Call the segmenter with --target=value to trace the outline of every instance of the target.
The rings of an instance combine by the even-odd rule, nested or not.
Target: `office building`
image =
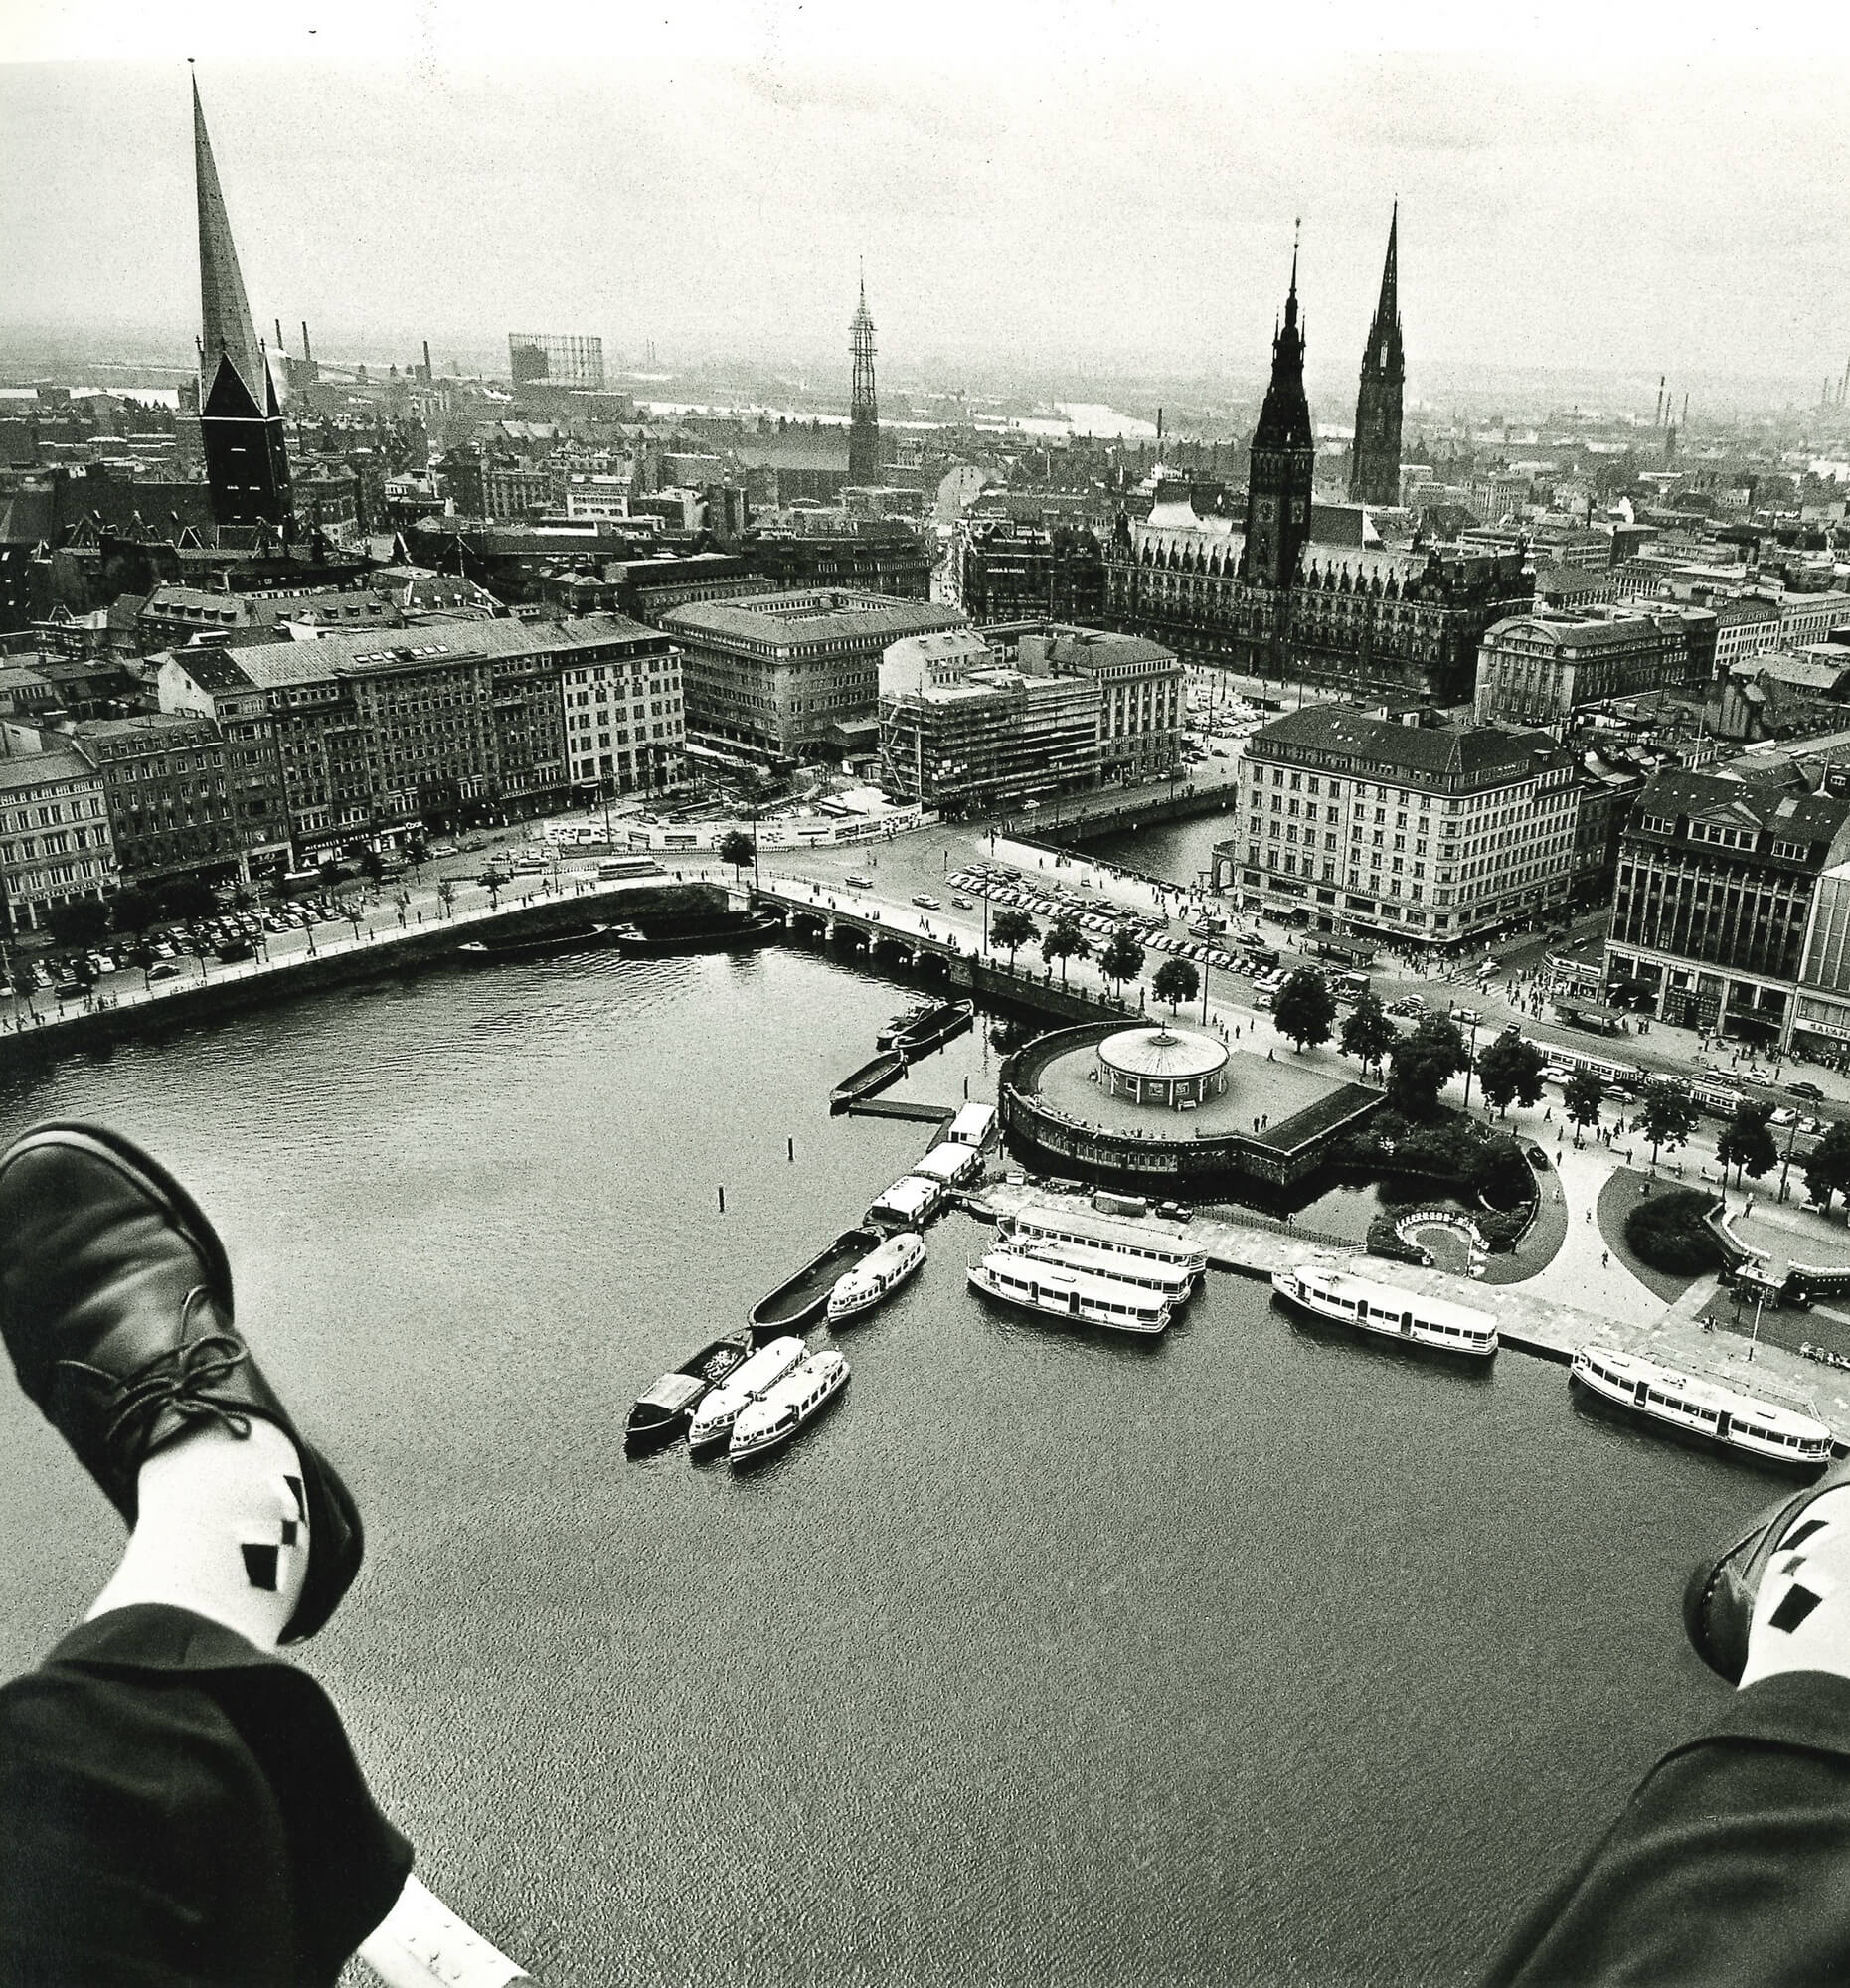
[[[1565,725],[1577,707],[1684,684],[1689,652],[1681,625],[1667,626],[1640,610],[1606,612],[1541,612],[1500,621],[1487,630],[1479,648],[1475,702],[1477,720],[1544,726]]]
[[[17,742],[28,748],[0,755],[0,906],[7,933],[44,929],[57,906],[76,900],[105,898],[118,884],[102,776],[81,752],[59,742],[35,750],[36,739]]]
[[[1790,1039],[1796,993],[1821,875],[1850,861],[1850,801],[1813,792],[1788,765],[1766,773],[1676,769],[1656,774],[1639,798],[1621,842],[1612,923],[1606,946],[1606,979],[1638,982],[1651,991],[1653,1013],[1672,1023],[1778,1049]]]
[[[1290,917],[1311,927],[1448,948],[1566,905],[1572,885],[1577,805],[1574,758],[1542,731],[1475,726],[1458,729],[1325,705],[1285,715],[1250,736],[1238,770],[1239,826],[1234,838],[1215,846],[1214,882],[1236,885],[1242,907]]]
[[[955,597],[975,622],[985,625],[1041,616],[1066,624],[1095,627],[1103,625],[1105,608],[1104,557],[1095,534],[1084,527],[1043,525],[989,516],[964,516],[953,529],[950,557]]]
[[[682,647],[688,733],[702,745],[761,761],[832,760],[869,746],[877,731],[880,659],[889,645],[904,637],[962,627],[967,619],[960,610],[867,593],[823,589],[689,603],[661,613],[658,624]]]

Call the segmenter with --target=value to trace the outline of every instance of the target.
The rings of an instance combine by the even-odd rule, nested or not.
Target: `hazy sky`
[[[698,6],[441,1],[0,0],[0,322],[191,329],[198,317],[186,56],[198,72],[252,306],[260,321],[309,319],[323,352],[491,349],[510,328],[600,332],[615,351],[752,353],[832,364],[844,344],[862,254],[887,371],[993,355],[1253,374],[1263,362],[1299,214],[1312,381],[1352,382],[1379,274],[1391,200],[1402,199],[1402,302],[1415,385],[1423,365],[1559,365],[1699,378],[1705,371],[1819,379],[1850,356],[1850,60],[1840,7],[1704,10],[1697,4],[1277,5],[933,0],[703,0]]]

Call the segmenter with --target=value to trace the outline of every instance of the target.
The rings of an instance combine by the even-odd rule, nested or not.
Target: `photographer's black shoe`
[[[303,1438],[260,1373],[234,1323],[232,1275],[224,1249],[209,1221],[178,1182],[126,1138],[98,1126],[53,1121],[31,1129],[0,1156],[0,1330],[23,1389],[67,1441],[132,1529],[135,1522],[138,1472],[150,1453],[201,1424],[216,1422],[245,1437],[252,1415],[272,1422],[290,1438],[301,1460],[310,1553],[304,1586],[281,1640],[302,1640],[322,1627],[352,1582],[362,1561],[365,1535],[357,1508],[337,1473]]]

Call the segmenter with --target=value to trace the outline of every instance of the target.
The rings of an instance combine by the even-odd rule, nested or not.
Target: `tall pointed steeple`
[[[1398,199],[1394,207],[1379,298],[1362,363],[1350,485],[1351,501],[1386,506],[1399,503],[1404,384],[1404,350],[1398,303]]]
[[[1251,447],[1246,536],[1241,555],[1240,576],[1278,590],[1293,584],[1301,552],[1308,537],[1315,448],[1303,380],[1304,342],[1296,290],[1297,247],[1294,241],[1291,280],[1281,325],[1274,335],[1272,372]]]
[[[267,413],[270,395],[266,364],[255,334],[195,78],[192,90],[202,320],[202,401],[210,391],[222,353],[232,361],[256,410]]]
[[[859,304],[850,328],[853,365],[849,458],[849,483],[863,488],[878,484],[882,466],[875,371],[875,328],[867,306],[864,270],[860,282]]]
[[[200,382],[201,439],[215,512],[221,526],[281,525],[290,512],[289,475],[280,409],[263,350],[255,334],[195,79],[192,93],[201,293]]]

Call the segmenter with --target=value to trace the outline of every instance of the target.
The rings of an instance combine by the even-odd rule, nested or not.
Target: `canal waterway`
[[[1212,869],[1214,844],[1234,838],[1238,819],[1230,812],[1158,824],[1134,832],[1103,837],[1085,845],[1084,854],[1188,888],[1206,888]]]
[[[962,1279],[988,1233],[961,1215],[932,1228],[927,1268],[889,1308],[842,1332],[854,1383],[831,1416],[749,1480],[671,1452],[626,1463],[620,1427],[633,1395],[848,1225],[924,1145],[924,1125],[827,1115],[828,1084],[864,1059],[907,989],[809,953],[642,961],[600,956],[386,978],[3,1081],[4,1134],[43,1114],[95,1114],[150,1142],[221,1223],[240,1276],[241,1316],[276,1385],[339,1459],[368,1515],[372,1552],[351,1601],[300,1659],[329,1684],[383,1800],[418,1844],[425,1880],[545,1983],[1445,1983],[1469,1980],[1525,1900],[1603,1825],[1643,1768],[1726,1697],[1682,1643],[1676,1601],[1687,1563],[1770,1493],[1760,1476],[1577,1411],[1560,1369],[1510,1354],[1471,1374],[1292,1325],[1259,1285],[1219,1275],[1158,1345],[1037,1328],[977,1302]],[[117,1550],[115,1521],[58,1442],[9,1389],[0,1398],[1,1658],[19,1670],[84,1610]],[[980,1029],[919,1068],[896,1094],[954,1103],[992,1083],[995,1057]]]

